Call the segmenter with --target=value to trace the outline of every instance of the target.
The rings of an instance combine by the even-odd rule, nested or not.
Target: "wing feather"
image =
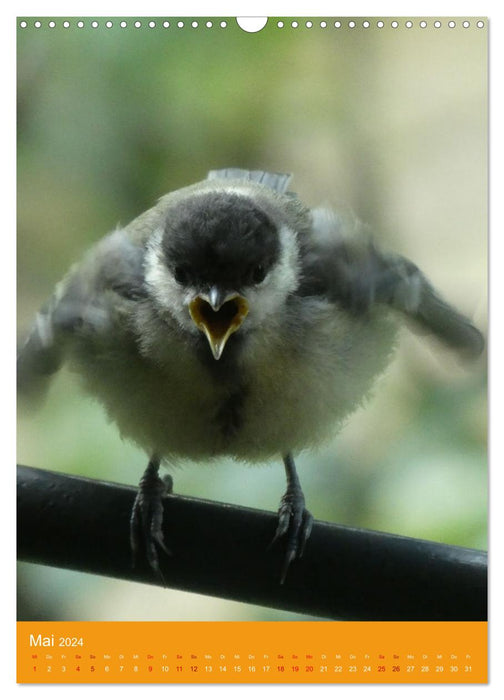
[[[323,295],[347,308],[351,313],[360,314],[367,313],[373,304],[384,304],[399,312],[412,321],[416,330],[435,334],[442,341],[465,356],[476,357],[481,353],[485,345],[483,336],[470,320],[443,299],[415,264],[400,255],[386,254],[378,250],[359,222],[348,223],[328,210],[313,210],[312,215],[313,227],[312,236],[302,242],[302,269],[303,281],[299,293],[306,295]]]
[[[251,182],[256,182],[265,186],[277,192],[282,194],[286,192],[292,176],[290,174],[278,173],[272,173],[265,171],[253,171],[237,168],[225,168],[227,169],[210,170],[206,178],[210,180],[222,179],[245,180]]]
[[[85,333],[90,336],[102,334],[110,325],[117,314],[117,310],[129,302],[137,301],[145,296],[143,269],[144,250],[129,239],[123,230],[117,230],[107,236],[91,249],[81,262],[73,267],[56,289],[52,297],[39,312],[25,342],[19,352],[17,362],[17,385],[21,395],[34,396],[43,394],[50,378],[61,366],[65,358],[67,344],[72,341],[72,337],[80,333]]]

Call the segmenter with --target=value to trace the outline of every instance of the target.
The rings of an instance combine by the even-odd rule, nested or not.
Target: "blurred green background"
[[[293,188],[310,205],[325,203],[351,211],[371,226],[380,245],[391,248],[414,260],[443,294],[487,332],[487,28],[454,26],[441,17],[441,26],[405,26],[406,18],[378,29],[374,19],[366,29],[358,17],[355,28],[314,17],[310,29],[302,19],[296,29],[271,19],[259,34],[245,33],[232,18],[207,28],[205,18],[171,20],[169,29],[157,18],[155,27],[119,24],[118,18],[99,18],[95,29],[88,17],[79,29],[74,18],[55,18],[53,28],[45,17],[37,29],[32,18],[18,33],[18,336],[22,340],[36,311],[71,264],[93,242],[120,223],[125,224],[167,192],[204,178],[209,169],[229,166],[293,172]],[[485,357],[467,367],[428,338],[417,338],[404,330],[395,362],[378,382],[373,400],[353,416],[341,433],[315,454],[301,454],[296,461],[310,511],[319,519],[478,548],[486,548],[487,521],[486,464],[487,412]],[[23,563],[19,566],[19,619],[131,620],[304,619],[293,614]],[[55,380],[46,404],[37,413],[20,410],[18,420],[18,460],[22,464],[136,485],[146,464],[146,456],[121,440],[114,426],[108,424],[100,407],[80,392],[76,379],[63,371]],[[224,462],[219,468],[192,464],[175,472],[176,492],[276,511],[285,486],[281,460],[264,469]]]

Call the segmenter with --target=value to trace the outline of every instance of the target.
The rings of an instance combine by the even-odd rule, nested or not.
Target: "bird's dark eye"
[[[180,266],[176,266],[173,271],[176,282],[182,285],[186,285],[189,281],[190,276],[189,271],[186,267]]]
[[[252,273],[252,280],[254,284],[258,284],[262,282],[265,278],[266,274],[264,267],[261,265],[257,265],[253,268]]]

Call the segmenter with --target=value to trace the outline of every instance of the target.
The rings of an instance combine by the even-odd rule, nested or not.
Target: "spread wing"
[[[82,262],[72,268],[66,277],[56,288],[52,297],[39,311],[29,334],[18,355],[17,366],[17,383],[20,394],[35,397],[44,391],[51,375],[58,370],[64,361],[67,344],[77,335],[84,334],[89,338],[99,337],[115,322],[125,304],[142,298],[145,294],[143,283],[143,250],[132,243],[123,230],[118,230],[102,239],[84,258]]]
[[[355,314],[365,314],[373,304],[385,304],[411,320],[416,330],[433,333],[443,342],[465,356],[476,358],[484,349],[484,337],[468,318],[460,313],[442,298],[415,264],[402,256],[382,253],[367,236],[363,235],[358,224],[354,224],[355,231],[348,231],[348,224],[330,211],[321,209],[312,211],[313,235],[302,243],[303,257],[302,268],[303,280],[300,293],[306,295],[323,295],[340,304]]]

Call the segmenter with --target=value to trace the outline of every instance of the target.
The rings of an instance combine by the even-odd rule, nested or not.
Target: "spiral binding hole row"
[[[472,21],[466,20],[450,20],[443,22],[439,20],[433,20],[429,22],[425,20],[406,20],[402,22],[395,20],[388,21],[378,20],[374,21],[366,20],[338,20],[334,21],[322,20],[277,20],[276,27],[280,29],[287,28],[297,29],[302,28],[311,29],[317,26],[324,29],[332,26],[336,29],[348,28],[353,29],[361,28],[368,29],[374,26],[380,30],[388,26],[396,30],[402,26],[410,30],[416,25],[424,30],[431,25],[436,29],[441,28],[445,23],[448,28],[453,29],[459,25],[465,29],[475,26],[480,29],[485,27],[485,22],[481,20]],[[172,28],[182,29],[187,27],[195,29],[202,27],[209,29],[216,27],[223,29],[228,28],[228,22],[224,20],[194,20],[190,21],[176,20],[169,21],[141,20],[87,20],[74,20],[72,24],[69,20],[64,20],[59,23],[63,28],[67,29],[74,26],[80,29],[88,26],[95,30],[102,26],[108,29],[118,26],[124,29],[131,26],[137,29],[144,27],[152,29],[160,27],[165,29]],[[42,20],[33,20],[33,26],[37,29],[44,27]],[[54,20],[49,20],[46,25],[52,29],[58,27],[58,22]],[[21,20],[18,25],[23,29],[31,25],[27,20]]]

